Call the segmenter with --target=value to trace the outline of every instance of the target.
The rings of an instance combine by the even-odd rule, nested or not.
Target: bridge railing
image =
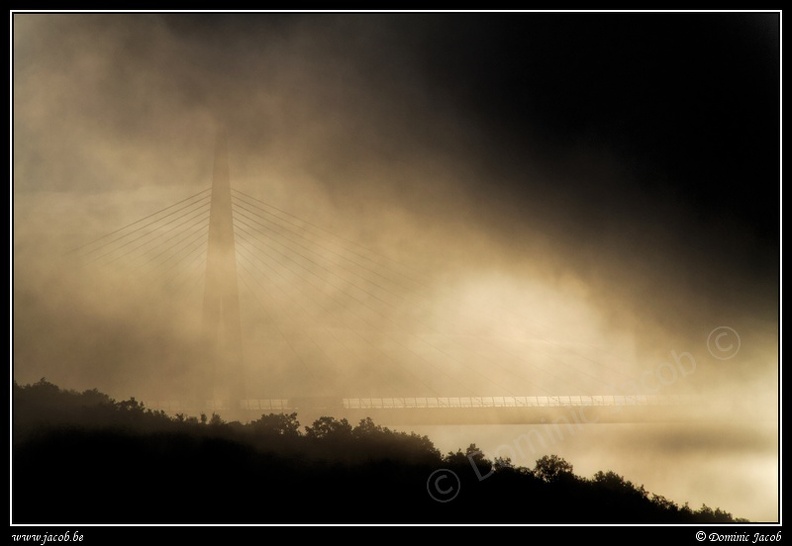
[[[544,407],[593,406],[629,406],[674,405],[688,403],[688,398],[681,395],[574,395],[570,396],[550,396],[470,397],[405,397],[383,398],[342,398],[342,406],[346,409],[400,409],[423,408],[521,408]]]
[[[335,399],[334,407],[352,410],[365,409],[399,410],[422,409],[507,408],[597,407],[679,405],[693,403],[693,397],[681,395],[637,395],[572,395],[550,396],[493,396],[471,397],[363,397]],[[245,399],[235,406],[244,410],[260,412],[283,412],[312,407],[329,407],[327,398],[317,399],[322,403],[311,404],[311,399],[302,398],[298,400],[281,398],[279,399]],[[187,411],[191,405],[173,401],[158,401],[149,403],[148,407],[173,412]],[[221,411],[231,408],[230,402],[216,400],[207,402],[205,406],[209,411]]]

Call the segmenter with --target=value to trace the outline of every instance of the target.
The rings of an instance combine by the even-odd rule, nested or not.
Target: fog
[[[595,425],[548,445],[586,475],[610,468],[676,501],[719,506],[739,517],[769,520],[778,518],[779,287],[778,16],[751,14],[634,18],[610,15],[224,14],[17,14],[13,15],[13,328],[13,378],[23,384],[45,378],[67,389],[97,388],[119,399],[168,400],[194,396],[207,376],[201,328],[206,247],[196,238],[194,255],[168,263],[120,229],[192,196],[196,222],[207,216],[217,137],[225,130],[233,205],[242,337],[241,373],[247,398],[426,396],[527,396],[625,394],[684,394],[698,397],[689,422],[678,425]],[[430,427],[429,436],[446,451],[475,442],[489,455],[501,454],[529,467],[543,453],[504,449],[537,424],[517,427]]]

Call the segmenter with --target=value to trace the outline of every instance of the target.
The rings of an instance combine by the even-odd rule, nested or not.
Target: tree
[[[509,457],[495,457],[493,464],[496,471],[514,471],[515,469],[514,465]]]
[[[596,484],[612,491],[627,495],[638,495],[645,498],[648,495],[643,486],[637,487],[630,481],[612,471],[603,472],[599,471],[594,475],[593,482]]]
[[[543,457],[536,461],[536,465],[533,472],[533,474],[548,483],[561,481],[567,479],[574,479],[573,466],[562,458],[556,455],[551,455]]]
[[[332,437],[350,437],[352,432],[352,427],[346,419],[337,420],[332,417],[324,416],[314,421],[313,426],[306,426],[306,436],[310,438],[321,439]]]
[[[734,521],[731,514],[718,508],[714,510],[703,503],[702,507],[694,512],[694,514],[696,521],[706,523],[727,522]]]
[[[265,435],[290,436],[299,436],[299,432],[300,424],[297,418],[297,412],[289,414],[279,414],[272,413],[267,415],[263,414],[260,419],[255,420],[250,423],[252,430],[257,434]]]
[[[82,394],[82,401],[84,405],[88,406],[109,405],[115,402],[107,395],[95,389],[85,390]]]
[[[373,438],[385,433],[389,433],[390,430],[374,423],[374,421],[369,417],[361,420],[358,426],[354,428],[354,435],[359,439]]]

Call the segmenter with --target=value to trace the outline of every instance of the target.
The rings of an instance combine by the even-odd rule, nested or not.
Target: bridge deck
[[[678,395],[583,395],[579,396],[435,397],[335,398],[245,399],[238,404],[217,400],[209,401],[200,411],[216,412],[225,417],[254,418],[267,413],[298,413],[302,420],[323,415],[349,419],[353,423],[370,416],[377,424],[508,424],[531,423],[570,423],[587,424],[611,422],[636,422],[678,420],[689,418],[695,405],[693,397]],[[199,406],[194,403],[164,402],[151,402],[148,407],[172,413],[195,411]]]

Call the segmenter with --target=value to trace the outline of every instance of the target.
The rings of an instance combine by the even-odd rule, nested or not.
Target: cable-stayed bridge
[[[589,344],[555,340],[538,321],[498,306],[465,309],[455,306],[453,290],[440,286],[392,258],[231,186],[225,138],[220,137],[216,151],[212,186],[149,214],[74,250],[84,267],[112,273],[159,291],[170,308],[184,306],[183,316],[195,321],[197,352],[191,384],[146,405],[171,412],[215,411],[224,415],[298,412],[375,418],[378,422],[419,423],[508,423],[568,421],[581,424],[610,421],[637,421],[683,417],[692,400],[678,395],[638,392],[631,371],[605,350]]]

